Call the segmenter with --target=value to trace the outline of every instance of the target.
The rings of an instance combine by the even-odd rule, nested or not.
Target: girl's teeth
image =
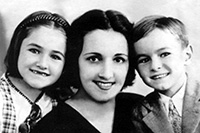
[[[47,75],[47,74],[36,71],[33,70],[32,72],[36,74],[41,74],[41,75],[46,77]]]

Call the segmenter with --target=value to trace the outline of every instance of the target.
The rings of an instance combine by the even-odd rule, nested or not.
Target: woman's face
[[[34,88],[40,89],[47,86],[51,85],[56,82],[59,78],[63,70],[65,60],[66,44],[66,38],[64,34],[60,30],[49,27],[41,26],[36,29],[32,30],[29,36],[23,40],[20,51],[18,61],[18,69],[25,82],[30,86]]]
[[[84,37],[83,47],[82,51],[79,57],[79,63],[80,77],[82,84],[83,87],[82,92],[84,92],[85,96],[95,101],[100,102],[106,102],[112,99],[119,93],[122,88],[123,87],[128,70],[129,66],[128,51],[127,42],[124,36],[120,33],[116,32],[112,30],[95,30],[85,35],[87,36]]]

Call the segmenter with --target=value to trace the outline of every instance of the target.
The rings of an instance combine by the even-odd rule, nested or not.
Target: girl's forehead
[[[41,26],[43,27],[37,27],[39,28],[35,29],[23,40],[22,45],[23,46],[28,46],[30,44],[35,44],[41,47],[41,48],[50,49],[48,50],[64,51],[63,53],[65,52],[66,46],[66,38],[65,36],[60,30],[49,27]]]

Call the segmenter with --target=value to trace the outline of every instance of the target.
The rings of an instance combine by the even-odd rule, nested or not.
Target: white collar
[[[184,95],[185,93],[186,86],[186,82],[185,80],[184,84],[178,92],[171,98],[169,97],[163,94],[159,93],[160,97],[161,97],[161,101],[162,101],[165,107],[167,113],[168,115],[169,101],[171,99],[172,99],[173,102],[177,110],[180,115],[181,116],[182,116],[183,102]]]

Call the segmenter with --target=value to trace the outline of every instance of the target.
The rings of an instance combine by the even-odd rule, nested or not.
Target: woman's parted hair
[[[135,69],[133,66],[133,60],[132,58],[133,52],[131,47],[132,43],[130,36],[131,34],[132,25],[126,17],[118,11],[110,10],[104,11],[95,9],[87,12],[82,15],[74,21],[71,25],[69,36],[68,44],[69,46],[68,56],[66,60],[67,61],[69,65],[67,65],[67,81],[68,85],[73,87],[76,88],[80,88],[82,85],[80,79],[79,70],[78,59],[82,51],[84,40],[85,35],[93,31],[98,29],[105,30],[109,30],[111,29],[115,31],[120,33],[126,38],[128,46],[129,66],[129,68],[125,82],[123,88],[127,86],[132,85],[135,78]]]

